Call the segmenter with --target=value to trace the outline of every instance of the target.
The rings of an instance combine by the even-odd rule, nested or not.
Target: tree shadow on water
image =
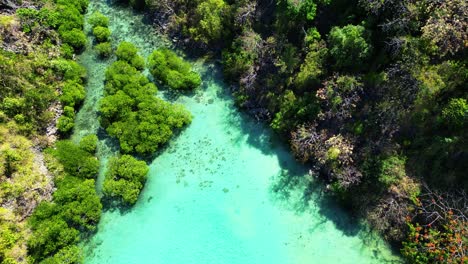
[[[312,175],[304,171],[304,168],[293,168],[296,167],[303,167],[298,164],[291,164],[289,168],[285,167],[274,177],[270,188],[272,199],[286,209],[293,212],[298,215],[309,214],[315,214],[320,216],[319,222],[311,228],[312,231],[328,221],[331,221],[337,229],[347,236],[358,236],[363,229],[361,221],[352,217],[342,208],[336,202],[333,197],[326,193],[322,183]]]
[[[362,241],[361,250],[370,250],[376,263],[404,263],[399,259],[388,256],[386,251],[387,246],[377,233],[372,231],[370,227],[365,222],[358,218],[353,216],[339,205],[333,196],[325,191],[324,183],[319,181],[315,176],[305,171],[305,167],[291,160],[286,156],[281,157],[286,161],[281,170],[278,174],[274,176],[270,186],[270,193],[274,203],[298,215],[310,214],[311,215],[318,215],[319,219],[315,219],[308,229],[310,233],[319,232],[327,222],[331,221],[337,230],[341,231],[343,235],[350,237],[357,237]],[[398,252],[391,248],[390,249],[393,254],[398,255]]]

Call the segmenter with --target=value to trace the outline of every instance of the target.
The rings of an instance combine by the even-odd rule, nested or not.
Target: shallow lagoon
[[[287,150],[266,127],[239,113],[235,108],[226,86],[222,81],[219,67],[199,60],[194,62],[203,76],[203,87],[192,94],[173,98],[164,93],[160,94],[183,104],[191,111],[194,117],[191,125],[171,141],[152,163],[147,183],[137,204],[129,211],[123,214],[118,211],[105,212],[99,225],[97,233],[86,246],[86,263],[96,264],[107,263],[117,264],[142,263],[194,263],[198,264],[221,263],[236,264],[281,263],[395,263],[400,261],[381,239],[365,230],[365,225],[359,225],[322,194],[319,187],[307,173],[306,168],[296,163]],[[78,115],[74,136],[75,140],[88,133],[99,133],[101,139],[98,152],[104,166],[108,157],[114,153],[113,144],[98,127],[96,107],[102,92],[105,68],[111,61],[98,61],[90,45],[80,58],[89,71],[88,96],[82,109]],[[142,51],[142,55],[147,56],[154,48],[171,45],[150,27],[143,23],[143,17],[124,7],[110,6],[103,0],[93,0],[89,11],[99,10],[110,17],[114,43],[125,40],[135,43]]]

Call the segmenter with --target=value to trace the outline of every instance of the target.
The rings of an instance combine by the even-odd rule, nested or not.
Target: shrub
[[[108,41],[109,38],[111,34],[110,30],[108,28],[100,26],[98,26],[93,29],[93,34],[98,42],[104,42]]]
[[[467,123],[468,119],[468,104],[466,99],[460,98],[453,98],[442,111],[442,122],[450,128],[456,129],[461,128]]]
[[[71,59],[73,58],[74,50],[71,46],[65,43],[61,45],[61,53],[62,57],[66,58],[67,59]]]
[[[66,134],[70,132],[71,132],[74,126],[74,117],[62,116],[58,119],[57,127],[60,133],[61,132],[62,134]]]
[[[105,195],[111,197],[120,199],[125,204],[135,204],[146,179],[146,175],[149,171],[148,167],[144,161],[139,161],[129,155],[124,155],[117,158],[111,158],[108,165],[108,169],[104,183],[103,188]]]
[[[405,168],[406,162],[406,158],[397,156],[391,156],[380,161],[380,171],[378,175],[378,180],[388,188],[389,186],[398,182],[404,177],[406,176]]]
[[[229,5],[222,0],[208,0],[200,2],[200,3],[195,10],[195,18],[197,22],[194,23],[194,27],[189,28],[189,33],[196,41],[200,41],[206,43],[215,40],[219,40],[225,34],[227,30],[224,26],[224,20],[226,19],[226,15],[229,14]]]
[[[90,153],[72,142],[68,140],[57,141],[55,149],[49,149],[48,151],[63,165],[66,172],[71,175],[80,178],[93,178],[97,175],[99,168],[99,161]]]
[[[112,53],[112,47],[110,43],[108,42],[102,42],[104,43],[100,43],[95,46],[95,50],[96,50],[98,55],[101,57],[109,57]]]
[[[102,125],[110,135],[118,138],[122,152],[129,153],[150,154],[157,150],[159,146],[167,142],[173,136],[173,130],[178,129],[191,122],[191,114],[182,105],[173,105],[155,96],[157,89],[144,75],[126,61],[120,60],[113,63],[106,71],[106,83],[105,88],[106,96],[100,101],[100,110],[101,114],[100,121]]]
[[[76,50],[80,50],[81,49],[86,45],[87,41],[86,36],[81,29],[74,28],[69,31],[62,32],[61,35],[63,42],[70,45],[71,46]]]
[[[356,67],[361,64],[364,63],[371,53],[371,46],[368,42],[368,37],[365,28],[359,25],[349,25],[342,27],[333,27],[327,40],[331,46],[330,53],[335,60],[336,66],[341,67]]]
[[[109,25],[109,18],[108,18],[100,12],[99,11],[95,11],[90,17],[89,20],[88,20],[91,25],[93,28],[98,27],[108,27]]]
[[[124,61],[128,63],[135,68],[139,70],[143,69],[145,65],[145,62],[143,58],[139,55],[138,54],[138,49],[132,43],[126,42],[121,42],[116,51],[116,55],[118,59]]]
[[[130,63],[132,59],[136,56],[137,56],[138,50],[135,45],[129,42],[124,42],[121,42],[116,51],[116,55],[119,60],[122,60]]]
[[[57,126],[60,132],[65,134],[69,132],[73,129],[74,125],[74,123],[75,113],[73,107],[67,106],[65,106],[64,109],[63,115],[59,118]]]
[[[82,138],[79,145],[81,149],[82,149],[92,154],[94,154],[96,150],[98,141],[98,137],[96,135],[90,134],[92,135],[88,135]]]
[[[67,257],[74,259],[79,258],[79,251],[75,245],[80,241],[79,231],[93,231],[100,218],[102,206],[100,199],[95,190],[94,180],[81,180],[74,177],[66,176],[64,179],[57,182],[57,190],[53,196],[53,202],[43,202],[38,206],[29,220],[33,235],[28,243],[29,252],[37,261],[46,260],[40,263],[63,263],[57,261]],[[72,260],[67,258],[67,262]]]
[[[60,96],[60,100],[65,106],[69,106],[74,107],[80,104],[81,104],[84,99],[86,94],[85,89],[82,85],[74,81],[66,81],[62,90],[62,95]]]
[[[64,80],[73,81],[82,84],[86,77],[86,69],[75,61],[69,60],[59,59],[57,60],[52,61],[52,67],[62,76]]]
[[[184,90],[193,89],[201,85],[201,78],[199,74],[192,70],[191,64],[187,62],[178,57],[176,54],[168,49],[160,49],[153,52],[148,59],[148,64],[151,74],[157,79],[171,88],[179,90],[180,89]]]

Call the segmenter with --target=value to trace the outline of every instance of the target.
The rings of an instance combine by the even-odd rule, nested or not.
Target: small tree
[[[463,127],[467,123],[468,119],[468,104],[466,99],[460,98],[452,98],[448,104],[442,111],[442,121],[447,127],[456,129]]]
[[[98,11],[97,11],[93,13],[89,19],[89,22],[93,28],[100,26],[101,27],[108,27],[109,23],[109,18],[108,18],[104,15]]]
[[[111,34],[111,31],[106,27],[98,26],[93,29],[93,34],[98,42],[104,42],[108,41],[109,38]]]
[[[140,192],[143,187],[146,180],[146,175],[149,170],[145,162],[137,160],[129,155],[124,155],[117,158],[113,158],[109,161],[108,170],[104,183],[104,192],[107,196],[119,198],[123,202],[127,204],[132,204],[136,203]]]
[[[372,48],[368,41],[368,37],[365,28],[360,25],[349,25],[342,27],[333,27],[327,40],[331,46],[330,52],[335,61],[335,66],[342,68],[355,68],[357,64],[358,66],[365,62],[371,53]]]
[[[212,41],[218,40],[222,38],[226,31],[226,29],[223,24],[225,19],[229,12],[229,6],[222,0],[207,0],[201,2],[197,7],[195,11],[195,21],[194,26],[189,29],[189,33],[196,41],[200,41],[206,44]]]

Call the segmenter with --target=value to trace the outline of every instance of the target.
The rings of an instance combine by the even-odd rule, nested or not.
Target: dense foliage
[[[133,7],[149,10],[157,24],[176,41],[192,49],[221,51],[226,79],[233,83],[233,91],[239,107],[266,122],[288,142],[297,159],[312,166],[325,182],[327,189],[358,215],[365,218],[390,241],[402,246],[402,253],[411,263],[465,263],[467,259],[467,238],[468,143],[467,44],[468,6],[464,0],[351,0],[278,0],[274,1],[232,0],[129,0]],[[85,137],[78,146],[69,140],[60,141],[44,154],[39,149],[52,143],[55,127],[65,136],[73,130],[76,111],[84,100],[86,71],[72,59],[85,45],[87,40],[83,28],[88,0],[25,1],[14,13],[0,14],[0,173],[0,262],[11,263],[24,261],[28,250],[31,263],[80,263],[82,257],[77,243],[95,229],[102,206],[93,187],[99,163],[93,156],[96,146],[96,136]],[[106,71],[105,96],[100,105],[101,123],[108,133],[118,139],[123,153],[151,154],[171,138],[174,132],[190,122],[190,115],[181,105],[173,105],[156,97],[156,88],[142,73],[146,63],[134,45],[123,42],[115,53],[117,60]],[[133,204],[142,188],[148,169],[144,163],[124,154],[111,160],[104,187],[107,197],[113,197],[126,204]],[[150,71],[157,80],[175,89],[193,89],[201,84],[200,78],[187,63],[170,51],[162,49],[154,52],[148,60]],[[89,17],[98,55],[108,58],[113,52],[110,42],[109,19],[98,12]],[[42,170],[43,158],[47,161],[49,176]],[[57,189],[52,196],[52,177]]]
[[[84,90],[83,83],[87,72],[79,65],[73,61],[60,58],[49,59],[44,53],[32,54],[27,56],[0,51],[0,67],[3,73],[0,78],[7,89],[1,89],[0,93],[2,102],[0,106],[0,117],[3,122],[14,121],[19,125],[19,129],[25,133],[29,133],[45,129],[54,117],[52,106],[58,97],[64,107],[69,107],[67,114],[69,114],[61,119],[74,115],[74,111],[81,103],[84,98]],[[73,119],[67,119],[70,123],[66,129],[60,130],[67,133],[73,126]],[[61,90],[55,88],[60,86]]]
[[[151,73],[156,79],[169,86],[170,88],[178,90],[188,90],[196,88],[201,85],[201,78],[199,74],[193,70],[190,64],[179,57],[172,51],[168,49],[160,49],[153,52],[148,59],[148,66]]]
[[[0,202],[0,263],[82,263],[82,258],[78,244],[81,238],[94,230],[100,216],[102,206],[95,190],[94,179],[100,164],[94,156],[96,136],[87,136],[83,140],[80,147],[69,141],[61,141],[43,153],[43,148],[54,145],[58,130],[62,136],[66,136],[73,128],[75,114],[85,97],[86,70],[74,60],[75,54],[85,46],[87,38],[83,31],[84,15],[88,4],[87,0],[67,1],[46,1],[22,2],[23,9],[13,4],[13,13],[0,15],[1,46],[0,53]],[[12,4],[8,1],[1,3],[8,5]]]
[[[95,49],[99,57],[104,58],[109,57],[112,53],[112,47],[110,41],[111,32],[109,28],[109,18],[104,15],[98,11],[95,11],[90,17],[88,21],[92,28],[92,32],[96,40],[97,44],[95,47]]]
[[[102,42],[104,43],[100,43],[95,46],[95,49],[99,57],[105,58],[111,56],[112,52],[112,45],[108,42]]]
[[[25,245],[28,238],[28,231],[25,225],[17,220],[27,217],[34,208],[34,204],[43,199],[41,196],[42,192],[52,188],[50,180],[35,164],[36,153],[32,150],[33,143],[28,139],[18,133],[18,128],[14,123],[0,124],[0,260],[3,263],[16,263],[16,260],[26,255],[26,249]]]
[[[99,197],[96,192],[94,179],[97,175],[99,164],[94,154],[97,138],[93,136],[87,136],[77,145],[69,141],[60,141],[56,143],[56,148],[48,150],[49,160],[49,171],[54,172],[55,183],[57,190],[54,192],[52,202],[42,202],[35,210],[29,221],[33,234],[28,242],[28,251],[34,262],[57,263],[66,259],[67,263],[81,263],[81,253],[77,246],[82,237],[85,237],[87,233],[94,231],[100,218],[102,206]]]
[[[389,240],[398,244],[405,241],[404,255],[412,262],[431,263],[466,263],[466,231],[460,231],[460,227],[467,226],[466,210],[455,217],[440,213],[442,220],[430,225],[416,208],[420,207],[418,199],[435,190],[444,194],[455,194],[454,200],[467,200],[462,191],[468,191],[467,99],[467,48],[468,7],[466,1],[456,0],[431,1],[427,0],[382,1],[378,0],[316,0],[292,1],[288,0],[264,1],[249,0],[235,1],[181,1],[177,0],[155,1],[148,0],[145,7],[155,16],[154,20],[164,30],[190,48],[218,51],[223,46],[222,58],[226,78],[235,84],[234,93],[238,105],[258,119],[266,121],[288,141],[296,157],[304,163],[313,164],[329,190],[358,215],[364,217]],[[427,249],[428,242],[439,246],[438,253]],[[419,232],[428,232],[424,240],[417,239]],[[456,254],[452,252],[455,244],[449,241],[457,241]]]
[[[49,29],[51,28],[57,30],[63,42],[76,50],[80,50],[85,46],[87,41],[86,36],[83,31],[84,21],[84,14],[88,5],[88,0],[70,1],[64,1],[58,0],[52,9],[46,5],[38,10],[31,8],[21,8],[16,11],[18,15],[24,32],[39,35],[43,34],[47,36],[51,33]]]
[[[105,178],[103,189],[105,195],[129,205],[135,204],[146,180],[146,175],[148,172],[148,167],[144,161],[139,161],[131,156],[129,155],[122,155],[124,156],[111,158],[108,164],[108,169]]]
[[[119,141],[122,153],[136,153],[146,155],[154,153],[157,149],[171,138],[175,129],[179,129],[191,122],[191,114],[181,105],[168,103],[156,96],[157,91],[156,86],[147,79],[136,67],[142,69],[144,65],[144,61],[138,53],[136,48],[132,43],[124,42],[119,45],[116,53],[118,60],[107,69],[106,74],[105,96],[100,102],[101,122],[102,125],[110,135],[116,137]]]

